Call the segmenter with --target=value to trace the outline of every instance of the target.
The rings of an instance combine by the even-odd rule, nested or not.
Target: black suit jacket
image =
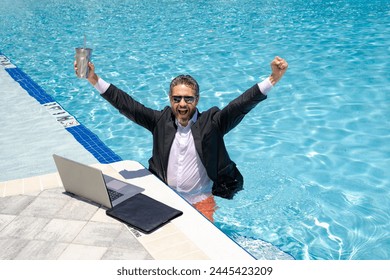
[[[257,83],[232,101],[224,108],[221,111],[218,107],[213,107],[203,112],[199,112],[197,121],[191,128],[194,139],[196,149],[210,179],[214,182],[212,190],[214,195],[230,199],[234,196],[235,193],[243,188],[243,178],[236,165],[230,158],[224,144],[223,136],[240,123],[244,116],[260,102],[267,97],[260,92]],[[165,182],[167,182],[167,169],[170,150],[174,139],[177,128],[174,115],[169,105],[160,111],[151,109],[136,101],[127,94],[113,85],[110,85],[108,89],[102,96],[124,115],[131,120],[149,130],[153,136],[153,149],[152,156],[149,160],[149,170]]]

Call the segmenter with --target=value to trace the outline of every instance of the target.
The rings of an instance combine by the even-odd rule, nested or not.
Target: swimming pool
[[[139,1],[3,0],[0,7],[1,51],[9,57],[83,124],[96,134],[116,153],[124,159],[135,159],[146,165],[151,153],[151,137],[148,132],[127,121],[106,103],[86,82],[75,78],[72,65],[75,47],[82,45],[84,32],[87,37],[87,45],[93,49],[93,59],[99,75],[129,92],[148,106],[161,109],[168,104],[167,93],[170,79],[181,73],[190,73],[199,81],[201,92],[200,111],[215,105],[222,107],[241,92],[269,74],[269,63],[275,55],[283,56],[290,64],[287,74],[270,94],[269,98],[250,113],[236,129],[226,136],[227,149],[245,177],[245,189],[231,201],[218,199],[219,209],[215,216],[217,226],[256,255],[258,251],[258,240],[268,241],[298,259],[390,259],[390,180],[389,175],[390,141],[390,75],[390,4],[385,0],[369,1],[258,1]]]

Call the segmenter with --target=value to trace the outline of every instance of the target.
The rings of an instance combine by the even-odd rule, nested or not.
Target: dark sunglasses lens
[[[195,101],[195,97],[193,96],[184,96],[186,97],[178,96],[172,96],[172,100],[173,98],[174,103],[179,103],[183,97],[185,101],[187,103],[193,103]]]
[[[180,96],[173,96],[173,99],[174,103],[179,103],[181,101],[182,97]]]
[[[184,97],[185,102],[188,103],[193,103],[195,99],[195,97],[191,96],[187,97]]]

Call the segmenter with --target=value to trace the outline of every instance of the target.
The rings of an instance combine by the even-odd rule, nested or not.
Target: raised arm
[[[93,63],[89,61],[89,73],[87,78],[91,85],[92,85],[100,92],[101,96],[105,99],[122,114],[134,122],[144,127],[150,131],[152,131],[158,118],[160,117],[161,111],[154,110],[150,108],[146,107],[142,104],[134,99],[129,95],[125,92],[115,86],[104,81],[95,73],[95,67]],[[78,63],[74,62],[74,70],[77,71],[77,64]]]
[[[262,101],[267,98],[267,92],[282,78],[286,71],[288,67],[288,63],[284,59],[277,56],[274,58],[270,64],[271,66],[271,74],[267,79],[260,83],[253,86],[242,94],[233,100],[224,108],[214,116],[214,120],[217,124],[223,134],[227,133],[241,122],[245,115],[250,111]]]

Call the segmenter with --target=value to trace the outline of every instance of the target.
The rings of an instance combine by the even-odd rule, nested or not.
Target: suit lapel
[[[196,150],[202,162],[203,162],[203,158],[202,143],[201,131],[200,127],[201,123],[201,115],[198,111],[198,118],[196,122],[191,128],[192,133],[194,140]]]
[[[162,136],[163,136],[163,143],[162,158],[163,172],[165,177],[167,176],[167,172],[169,156],[171,147],[174,140],[177,129],[174,119],[174,117],[172,117],[172,119],[165,124],[165,131]],[[167,177],[163,179],[167,180]]]

